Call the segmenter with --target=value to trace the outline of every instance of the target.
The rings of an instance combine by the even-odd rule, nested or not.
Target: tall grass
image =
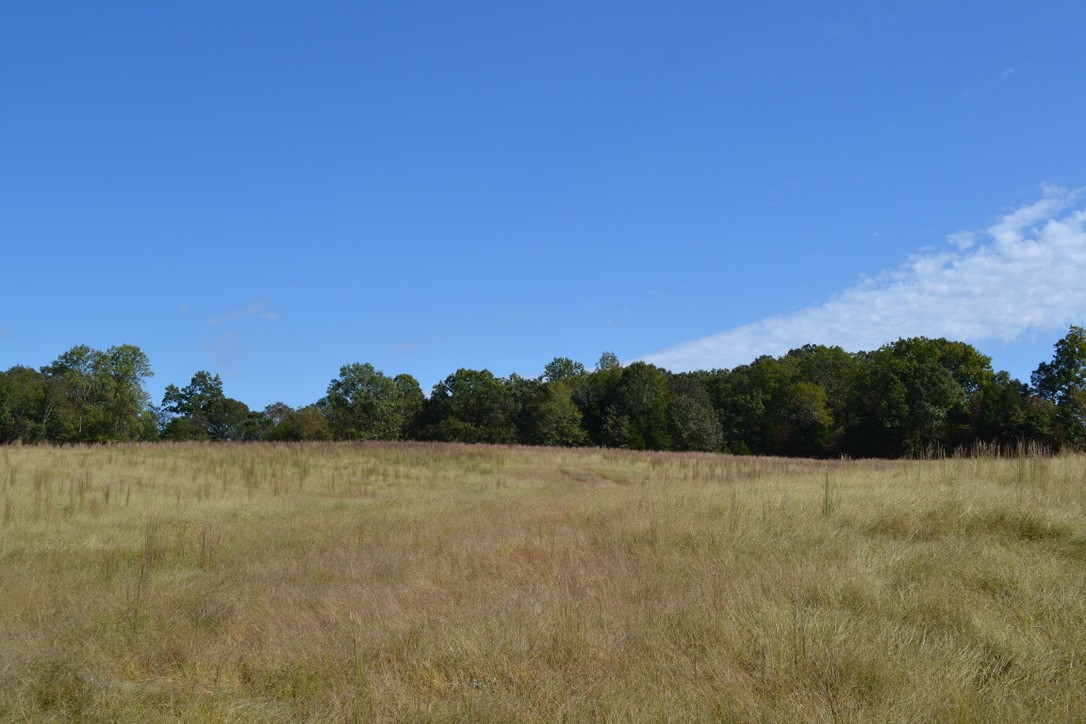
[[[1086,456],[953,458],[913,461],[827,462],[652,453],[376,443],[361,445],[169,445],[0,449],[0,720],[437,721],[671,720],[676,721],[1075,721],[1086,714]]]

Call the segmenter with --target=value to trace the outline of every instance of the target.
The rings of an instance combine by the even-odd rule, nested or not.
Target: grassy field
[[[162,445],[0,449],[0,719],[104,721],[1082,721],[1086,712],[1086,457],[817,462],[696,455],[412,444]]]

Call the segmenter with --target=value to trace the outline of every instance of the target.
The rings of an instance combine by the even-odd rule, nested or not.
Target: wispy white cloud
[[[270,309],[267,300],[258,298],[250,301],[246,306],[233,309],[222,315],[205,319],[206,323],[220,328],[221,332],[204,338],[204,351],[215,370],[225,376],[237,376],[243,374],[243,363],[248,356],[248,349],[245,335],[241,332],[244,325],[231,323],[249,319],[279,320],[280,314]],[[184,304],[180,310],[184,314],[190,313],[190,308]]]
[[[235,330],[221,334],[207,337],[204,341],[204,350],[211,361],[216,371],[226,376],[235,376],[239,374],[241,359],[246,354],[246,347],[242,335]]]
[[[943,337],[976,343],[987,340],[1014,341],[1033,331],[1052,330],[1086,319],[1086,210],[1076,207],[1086,193],[1086,189],[1071,191],[1047,186],[1040,200],[1001,216],[983,232],[960,232],[947,238],[957,251],[935,251],[913,256],[900,266],[847,289],[824,304],[765,319],[647,355],[641,359],[674,370],[726,368],[750,362],[761,354],[779,355],[807,343],[838,345],[850,350],[872,349],[903,336]]]
[[[976,242],[976,233],[970,231],[954,232],[948,235],[947,239],[950,244],[961,251],[971,248]]]
[[[5,327],[0,327],[0,337],[10,336],[12,334],[10,329],[9,329]]]
[[[254,299],[245,307],[232,310],[223,315],[206,319],[207,323],[214,325],[219,325],[242,318],[256,318],[270,320],[276,320],[281,317],[278,313],[269,309],[267,300],[261,299]]]
[[[1018,72],[1018,68],[1012,66],[1005,69],[997,76],[991,77],[975,86],[966,92],[966,97],[972,99],[977,99],[994,91],[1009,82],[1012,77]]]
[[[997,223],[990,227],[987,231],[997,244],[1012,245],[1022,240],[1024,232],[1030,227],[1052,217],[1082,196],[1083,189],[1072,192],[1053,186],[1046,186],[1044,190],[1044,197],[1035,203],[1022,207],[1000,218]]]

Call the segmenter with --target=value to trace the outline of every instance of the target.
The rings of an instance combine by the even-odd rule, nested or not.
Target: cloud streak
[[[270,310],[267,300],[258,298],[250,301],[246,306],[233,309],[222,315],[205,319],[206,324],[219,328],[220,332],[204,338],[204,351],[212,363],[213,368],[225,376],[238,376],[243,374],[243,361],[249,356],[246,338],[241,330],[247,327],[242,321],[250,319],[277,320],[281,317],[277,312]],[[180,310],[183,315],[190,312],[188,305],[182,305]]]
[[[268,309],[268,302],[263,299],[256,299],[251,301],[246,307],[232,310],[221,316],[209,318],[205,321],[212,325],[221,325],[238,319],[247,318],[256,318],[270,320],[276,320],[280,318],[279,314]]]
[[[1047,186],[1040,200],[1004,215],[982,232],[959,232],[948,236],[948,242],[957,250],[914,255],[901,266],[841,292],[824,304],[755,322],[644,356],[643,360],[675,371],[732,367],[748,363],[763,354],[779,355],[807,343],[838,345],[849,350],[872,349],[903,336],[943,337],[976,343],[986,340],[1014,341],[1033,331],[1052,330],[1086,318],[1086,210],[1078,208],[1086,189],[1071,191]]]
[[[246,347],[242,335],[236,331],[233,331],[205,338],[204,343],[204,350],[213,363],[215,369],[226,376],[235,376],[240,374],[240,364],[241,358],[246,352]]]

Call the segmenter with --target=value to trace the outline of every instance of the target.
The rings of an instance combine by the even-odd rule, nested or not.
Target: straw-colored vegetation
[[[822,462],[673,454],[409,444],[183,445],[0,449],[0,720],[199,721],[795,721],[1071,721],[1086,717],[1086,457],[969,459],[899,462]]]

